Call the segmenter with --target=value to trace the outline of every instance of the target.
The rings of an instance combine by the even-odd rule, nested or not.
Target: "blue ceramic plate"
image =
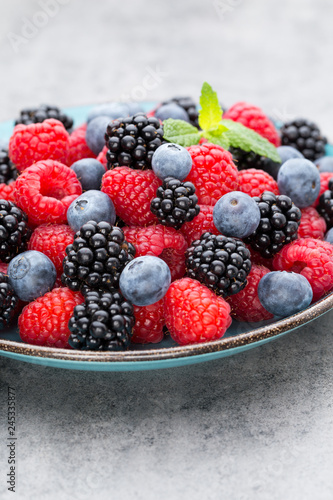
[[[130,351],[115,353],[93,352],[33,346],[21,342],[16,328],[1,332],[0,345],[0,355],[27,362],[59,368],[98,371],[131,371],[168,368],[198,363],[213,360],[240,353],[263,344],[277,338],[310,322],[328,312],[333,306],[333,292],[327,296],[300,313],[285,319],[277,321],[271,320],[256,324],[233,322],[226,335],[218,341],[188,346],[178,346],[167,336],[165,340],[158,345],[140,346],[133,346]],[[65,109],[67,113],[75,119],[75,126],[84,122],[92,106],[86,106]],[[0,124],[0,139],[8,140],[13,130],[13,122],[5,122]],[[153,107],[155,103],[146,103],[142,106],[148,111]],[[331,154],[331,150],[326,153]]]

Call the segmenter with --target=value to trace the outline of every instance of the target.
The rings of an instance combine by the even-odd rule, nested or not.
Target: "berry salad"
[[[239,101],[223,113],[216,92],[204,82],[198,104],[189,97],[176,97],[163,102],[146,114],[137,103],[112,103],[95,106],[79,127],[74,128],[73,120],[57,107],[45,105],[21,111],[7,146],[1,143],[0,158],[0,327],[4,329],[16,323],[23,343],[81,350],[123,351],[135,344],[158,344],[167,334],[180,345],[208,342],[222,338],[233,320],[250,323],[287,317],[303,310],[333,290],[333,158],[325,155],[327,141],[316,124],[304,118],[285,123],[279,130],[258,106]]]

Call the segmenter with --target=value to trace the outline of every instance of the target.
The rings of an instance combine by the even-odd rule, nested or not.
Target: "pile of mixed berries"
[[[181,120],[201,134],[199,107],[189,98],[177,97],[161,104],[146,115],[138,104],[111,103],[94,107],[83,125],[73,129],[73,120],[53,105],[23,110],[18,118],[7,148],[0,151],[0,324],[3,329],[18,319],[20,338],[30,344],[85,350],[119,351],[130,348],[131,343],[159,343],[167,333],[181,345],[217,340],[223,336],[233,320],[255,322],[294,315],[333,290],[333,158],[325,155],[326,139],[315,124],[303,119],[286,123],[279,131],[260,108],[243,102],[235,103],[222,117],[227,121],[241,124],[265,139],[279,153],[279,162],[246,147],[222,147],[221,141],[214,142],[214,134],[186,146],[169,140],[165,133],[166,119]]]

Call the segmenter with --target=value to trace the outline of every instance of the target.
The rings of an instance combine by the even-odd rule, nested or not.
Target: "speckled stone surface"
[[[37,499],[154,499],[303,500],[331,500],[333,493],[333,454],[332,445],[333,423],[333,312],[275,342],[241,355],[205,364],[170,370],[135,373],[94,373],[74,372],[30,365],[0,358],[0,405],[6,409],[8,384],[17,388],[18,474],[16,495],[6,492],[7,425],[5,410],[0,413],[0,498]],[[12,0],[2,2],[0,8],[1,120],[14,117],[22,107],[47,102],[63,106],[111,100],[129,96],[152,100],[187,93],[195,97],[204,78],[213,85],[226,105],[242,98],[259,104],[273,117],[282,119],[303,114],[316,119],[327,135],[333,138],[332,75],[331,69],[333,33],[331,26],[333,4],[323,0],[273,0],[169,1],[61,0],[48,1]],[[38,15],[43,5],[60,5],[58,12],[47,17]],[[7,35],[22,36],[22,30],[32,37],[19,42],[16,53]],[[24,31],[26,19],[46,24],[35,32]]]

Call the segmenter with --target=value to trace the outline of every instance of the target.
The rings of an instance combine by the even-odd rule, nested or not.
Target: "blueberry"
[[[77,177],[81,184],[83,191],[94,190],[99,190],[101,186],[101,182],[102,178],[105,173],[105,169],[101,163],[95,159],[90,158],[86,158],[77,161],[71,165],[71,169],[76,173]]]
[[[8,141],[4,141],[6,140],[0,138],[0,150],[8,150]]]
[[[93,108],[88,115],[87,120],[87,124],[92,120],[97,117],[104,116],[108,116],[109,120],[116,119],[122,117],[126,117],[130,114],[129,111],[129,105],[122,103],[118,103],[112,102],[114,103],[107,103],[98,105]]]
[[[155,303],[164,297],[171,283],[171,276],[169,267],[163,260],[157,257],[145,255],[134,259],[125,267],[120,276],[119,287],[125,298],[135,305],[140,306],[146,306]]]
[[[157,177],[163,180],[168,177],[172,177],[181,180],[185,179],[189,173],[192,167],[192,159],[190,154],[184,147],[171,143],[165,143],[157,148],[152,157],[152,168]]]
[[[259,224],[261,216],[259,207],[255,200],[248,195],[239,191],[235,191],[223,195],[218,201],[214,207],[213,212],[213,220],[216,228],[225,236],[240,238],[244,238],[252,234],[257,228]]]
[[[105,135],[107,126],[110,122],[110,117],[102,115],[95,118],[91,120],[88,124],[86,132],[86,142],[91,151],[97,156],[102,150],[105,144]]]
[[[276,149],[281,159],[282,164],[286,162],[287,160],[291,159],[300,158],[304,158],[303,154],[299,151],[293,147],[289,146],[280,146]]]
[[[332,244],[333,244],[333,228],[332,228],[330,229],[329,229],[325,236],[324,240]]]
[[[290,159],[283,163],[278,173],[277,183],[280,193],[289,196],[296,206],[300,208],[304,208],[313,204],[316,200],[319,194],[320,188],[320,174],[315,164],[308,160],[303,158],[301,159]]]
[[[91,220],[92,220],[98,223],[102,221],[108,222],[112,225],[115,223],[116,217],[115,209],[112,201],[107,194],[96,190],[89,190],[81,195],[72,202],[67,211],[67,221],[71,228],[76,232],[80,229],[82,225]]]
[[[320,173],[323,172],[333,172],[333,157],[331,156],[324,156],[320,158],[314,161]]]
[[[52,289],[56,280],[57,275],[55,267],[51,260],[44,254],[38,251],[30,250],[17,255],[9,262],[7,273],[8,273],[9,281],[20,300],[27,302],[30,302],[36,299]]]
[[[128,108],[128,112],[129,116],[132,116],[138,113],[144,113],[144,110],[140,104],[136,102],[128,102],[126,104]]]
[[[188,115],[184,109],[182,107],[175,103],[171,103],[163,105],[157,109],[155,113],[155,117],[156,117],[162,121],[163,121],[169,118],[183,120],[188,122],[190,121]]]
[[[306,278],[300,274],[284,271],[276,271],[265,274],[260,281],[258,287],[258,296],[260,301],[264,308],[272,314],[279,317],[286,317],[297,313],[308,307],[312,301],[313,295],[312,289],[310,284]]]

